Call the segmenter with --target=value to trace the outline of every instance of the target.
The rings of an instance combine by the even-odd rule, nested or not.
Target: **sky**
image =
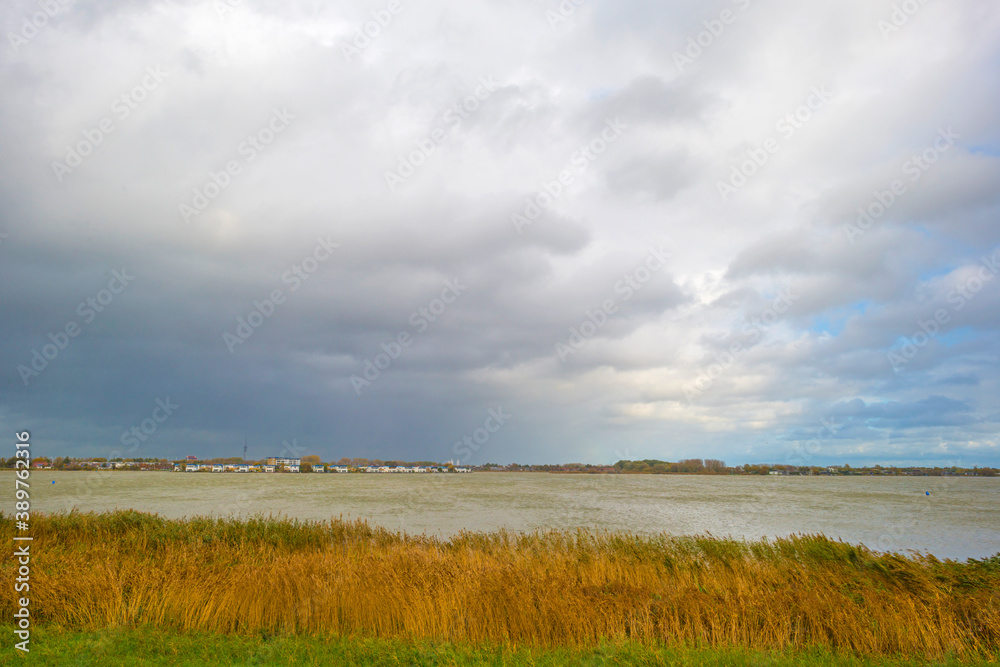
[[[290,454],[430,461],[609,464],[621,459],[717,458],[731,465],[747,463],[999,466],[1000,267],[1000,7],[990,0],[944,2],[724,0],[697,3],[603,0],[268,2],[262,0],[10,1],[0,7],[0,425],[5,432],[30,431],[36,456],[180,458]]]

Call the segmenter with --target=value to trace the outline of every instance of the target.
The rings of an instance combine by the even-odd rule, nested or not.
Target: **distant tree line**
[[[645,473],[649,474],[682,473],[713,474],[727,474],[733,472],[725,466],[725,461],[713,459],[684,459],[677,462],[669,462],[652,459],[637,461],[620,461],[613,465],[619,473]]]

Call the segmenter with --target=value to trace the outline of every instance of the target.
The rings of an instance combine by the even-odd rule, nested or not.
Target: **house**
[[[328,469],[329,471],[337,473],[348,473],[350,469],[346,466],[330,466]]]
[[[276,467],[283,466],[286,472],[299,472],[301,462],[301,458],[275,457],[269,457],[266,461],[267,465],[272,465]]]
[[[326,473],[326,467],[321,464],[315,464],[310,466],[313,473]]]
[[[220,473],[225,472],[228,467],[221,464],[213,464],[211,468],[211,472],[216,473]]]
[[[202,467],[207,467],[197,463],[187,463],[186,468],[186,472],[199,472]]]
[[[176,472],[180,472],[181,470],[181,464],[179,463],[174,463],[173,466],[173,471]]]
[[[250,473],[250,465],[245,463],[241,463],[234,466],[235,472],[240,473]]]
[[[264,473],[273,473],[277,470],[275,465],[265,464],[263,468]]]

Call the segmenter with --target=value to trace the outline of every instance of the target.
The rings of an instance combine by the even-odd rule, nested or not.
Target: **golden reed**
[[[399,534],[358,522],[302,522],[266,518],[169,520],[131,510],[104,514],[66,514],[33,516],[31,607],[35,620],[85,630],[127,626],[230,633],[287,633],[353,635],[541,645],[592,645],[602,640],[745,647],[761,649],[819,646],[868,654],[973,655],[996,652],[1000,644],[1000,558],[962,564],[923,556],[884,555],[812,534],[756,543],[706,537],[633,536],[629,534],[577,532],[463,534],[449,540]],[[11,624],[14,594],[12,559],[1,560],[0,623]],[[0,522],[0,541],[12,545],[13,521],[5,515]]]

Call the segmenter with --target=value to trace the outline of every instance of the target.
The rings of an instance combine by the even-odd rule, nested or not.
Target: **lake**
[[[1000,478],[912,477],[687,476],[667,475],[571,475],[530,473],[415,474],[241,474],[33,471],[30,478],[32,512],[93,511],[130,508],[169,516],[273,514],[302,519],[361,518],[384,527],[447,537],[462,530],[487,531],[503,527],[517,531],[581,527],[642,533],[699,534],[753,538],[783,536],[796,533],[818,533],[885,551],[915,550],[946,558],[982,557],[1000,552]],[[3,486],[13,490],[13,473],[9,473]]]

